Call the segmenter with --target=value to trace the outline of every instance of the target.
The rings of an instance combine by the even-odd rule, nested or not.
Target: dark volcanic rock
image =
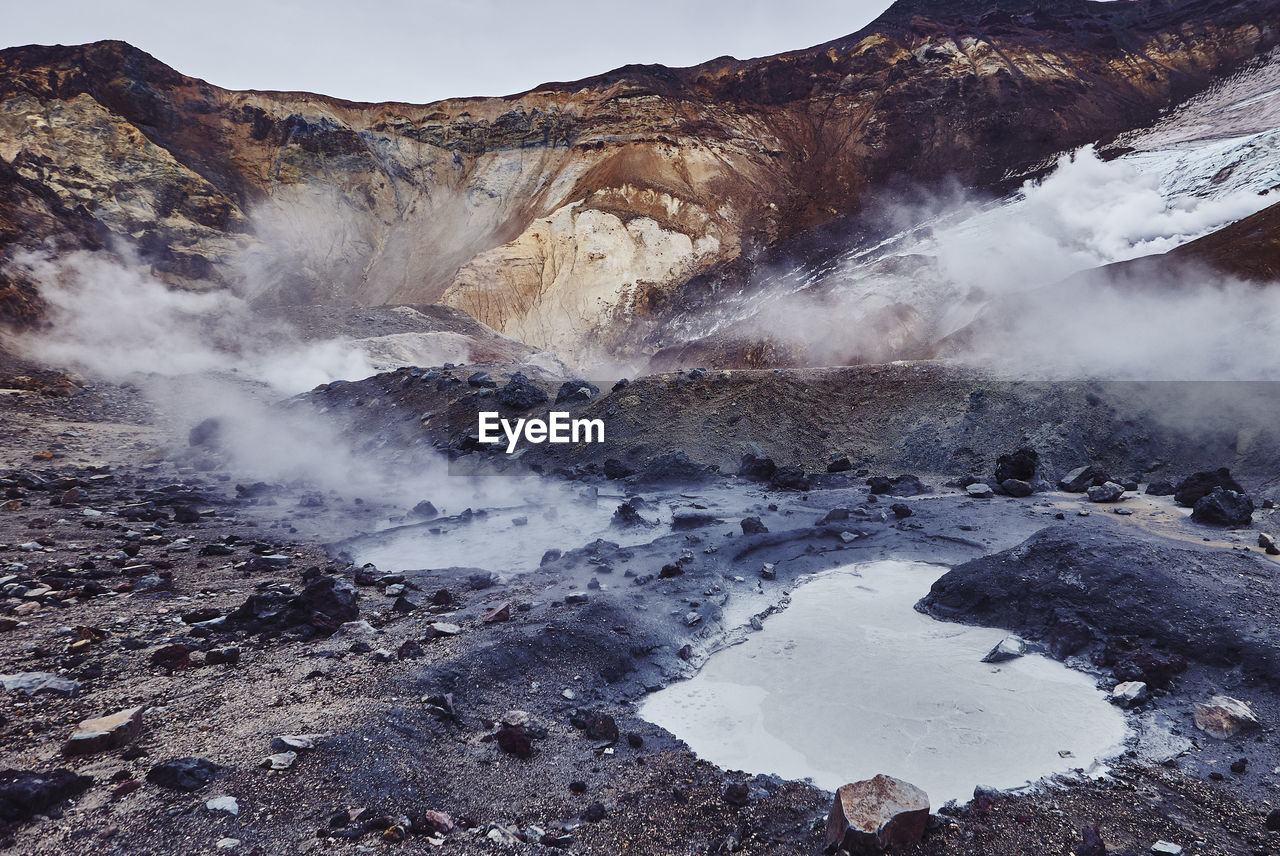
[[[1058,482],[1058,488],[1066,492],[1079,493],[1085,492],[1090,486],[1099,486],[1110,481],[1110,477],[1105,471],[1093,466],[1083,466],[1072,470]]]
[[[771,480],[778,468],[775,462],[771,458],[757,456],[753,454],[746,454],[742,458],[737,474],[740,477],[755,481],[765,482]]]
[[[1032,495],[1034,490],[1031,484],[1026,481],[1013,478],[1009,478],[1000,482],[1000,487],[1007,495],[1018,498],[1024,498]]]
[[[741,524],[742,533],[748,535],[757,534],[763,534],[769,531],[759,517],[750,517],[742,519]]]
[[[323,575],[310,583],[300,595],[290,595],[278,592],[265,592],[252,595],[228,617],[228,623],[255,632],[266,629],[283,630],[307,624],[323,635],[330,635],[343,623],[357,619],[359,612],[356,589],[349,581]]]
[[[921,482],[915,475],[904,474],[893,478],[883,477],[872,477],[867,480],[871,494],[879,495],[912,496],[927,493],[931,488]]]
[[[1176,488],[1171,482],[1165,481],[1156,481],[1148,484],[1145,493],[1154,496],[1167,496],[1172,495],[1176,492]]]
[[[656,484],[684,484],[705,481],[711,478],[718,472],[718,468],[693,461],[680,449],[652,459],[633,478],[641,482]]]
[[[1197,501],[1210,493],[1216,488],[1220,488],[1242,494],[1246,491],[1232,478],[1228,469],[1224,467],[1212,472],[1198,472],[1186,478],[1176,486],[1174,495],[1175,503],[1187,507],[1194,507]]]
[[[998,484],[1011,479],[1029,483],[1035,478],[1039,462],[1039,454],[1032,449],[1023,447],[1012,453],[999,456],[995,472],[995,479]]]
[[[771,484],[776,487],[789,490],[803,491],[810,489],[810,479],[800,467],[789,466],[779,468],[774,472],[770,480]]]
[[[195,791],[208,784],[220,767],[207,759],[191,757],[186,757],[163,762],[152,767],[145,776],[148,782],[170,789],[186,791]]]
[[[556,405],[564,402],[579,403],[589,401],[601,392],[598,387],[588,381],[580,379],[572,379],[563,383],[559,389],[555,401]]]
[[[1195,502],[1191,518],[1195,522],[1208,525],[1235,528],[1243,528],[1251,525],[1254,503],[1248,495],[1232,490],[1218,487]]]
[[[499,404],[514,410],[527,410],[536,406],[547,403],[549,399],[548,393],[534,384],[524,375],[517,372],[511,376],[508,383],[496,391],[495,397]]]
[[[92,778],[78,775],[69,769],[57,769],[47,772],[36,772],[7,769],[0,771],[0,821],[12,823],[25,820],[57,803],[83,792],[94,783]]]
[[[1168,541],[1129,530],[1123,540],[1104,532],[1079,532],[1060,524],[1037,533],[1018,547],[962,564],[938,580],[916,608],[938,618],[1007,628],[1027,638],[1047,641],[1058,656],[1091,650],[1099,665],[1113,663],[1131,677],[1161,681],[1161,675],[1180,668],[1175,654],[1212,666],[1239,667],[1246,674],[1271,684],[1280,683],[1280,643],[1271,631],[1270,606],[1256,595],[1247,568],[1267,580],[1275,576],[1269,560],[1260,555],[1240,554]],[[1143,639],[1143,653],[1131,653],[1130,639]]]

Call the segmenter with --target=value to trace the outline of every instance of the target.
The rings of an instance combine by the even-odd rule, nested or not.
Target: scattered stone
[[[69,740],[62,746],[62,752],[67,755],[91,754],[125,746],[132,742],[140,733],[145,706],[136,706],[111,715],[82,721]]]
[[[234,665],[239,662],[241,655],[241,649],[237,646],[226,646],[208,650],[205,655],[205,663],[208,665]]]
[[[853,854],[875,854],[887,849],[914,845],[922,839],[928,821],[930,804],[924,791],[906,782],[881,774],[871,779],[845,785],[838,789],[826,826],[826,843]]]
[[[591,823],[595,823],[603,820],[606,816],[606,811],[602,803],[598,802],[594,802],[586,807],[581,816],[583,820]]]
[[[468,385],[474,388],[496,388],[497,384],[488,372],[484,371],[477,371],[468,377]]]
[[[1267,814],[1265,823],[1266,827],[1269,831],[1280,831],[1280,809],[1274,809]]]
[[[737,807],[743,807],[749,804],[750,800],[750,790],[745,783],[732,783],[725,788],[724,799],[727,804]]]
[[[0,770],[0,825],[24,821],[58,803],[84,792],[93,784],[93,778],[78,775],[71,770],[59,768],[46,772],[38,772],[9,769]]]
[[[146,780],[153,784],[174,790],[195,791],[208,784],[220,767],[207,759],[192,757],[184,757],[160,763],[152,767],[146,775]]]
[[[1146,495],[1157,496],[1166,496],[1173,495],[1176,490],[1175,486],[1170,482],[1161,480],[1149,483],[1145,491]]]
[[[314,734],[306,735],[283,735],[273,738],[270,743],[270,750],[274,753],[294,752],[298,753],[312,750],[317,747],[317,742],[324,735]]]
[[[41,672],[27,672],[11,675],[0,675],[0,685],[7,691],[20,691],[30,696],[40,693],[50,693],[66,696],[73,696],[80,690],[80,683],[51,673]]]
[[[1230,769],[1233,774],[1240,775],[1244,774],[1247,770],[1248,762],[1247,758],[1242,757],[1232,762]]]
[[[761,579],[768,581],[776,580],[777,576],[775,563],[764,563],[760,572]]]
[[[483,618],[483,623],[499,623],[509,621],[511,616],[511,611],[512,605],[510,601],[504,601],[487,612]]]
[[[852,463],[848,457],[840,456],[832,460],[828,465],[826,469],[826,473],[838,473],[851,471],[853,467]]]
[[[224,812],[233,816],[238,816],[239,812],[239,806],[236,798],[228,796],[212,798],[206,802],[206,809],[213,811]]]
[[[569,592],[565,597],[564,602],[569,605],[580,605],[588,602],[588,596],[586,592],[581,591]]]
[[[1096,485],[1092,486],[1087,489],[1087,494],[1089,502],[1102,503],[1106,503],[1118,501],[1122,497],[1125,492],[1124,487],[1116,482],[1108,481],[1101,485]]]
[[[260,765],[264,768],[275,771],[287,770],[291,768],[297,759],[298,753],[294,751],[285,751],[272,754],[264,758]]]
[[[1280,554],[1280,548],[1271,534],[1264,533],[1260,533],[1258,539],[1258,546],[1264,549],[1266,554],[1275,556]]]
[[[981,661],[985,663],[999,663],[1014,659],[1025,655],[1027,648],[1026,641],[1015,635],[1010,635],[1005,637],[984,656]]]
[[[811,488],[811,480],[801,467],[794,466],[778,467],[769,480],[774,487],[787,490],[804,491]]]
[[[1155,854],[1162,854],[1162,856],[1180,856],[1184,853],[1184,849],[1179,845],[1161,840],[1151,846],[1151,852]]]
[[[428,626],[434,636],[456,636],[462,634],[462,629],[459,625],[445,622],[435,622]]]
[[[851,511],[848,507],[836,507],[829,510],[825,516],[818,521],[818,525],[847,521],[850,517]]]
[[[527,759],[532,756],[533,750],[531,737],[523,726],[503,727],[496,732],[495,738],[499,746],[503,751],[522,759]]]
[[[685,624],[691,628],[701,622],[702,616],[695,611],[689,611],[685,617]]]
[[[913,514],[911,507],[904,503],[895,503],[890,506],[890,510],[897,519],[905,519],[911,517]]]
[[[1112,692],[1112,700],[1125,707],[1145,702],[1149,697],[1148,685],[1141,681],[1126,681],[1117,685]]]
[[[1083,830],[1081,843],[1073,851],[1074,856],[1107,856],[1107,850],[1105,844],[1097,827],[1087,827]]]
[[[1195,522],[1208,525],[1232,528],[1243,528],[1251,525],[1255,506],[1251,498],[1244,493],[1233,490],[1215,487],[1212,491],[1198,499],[1194,504],[1191,519]]]
[[[741,528],[744,535],[764,534],[769,531],[758,516],[744,518],[741,522]]]
[[[616,722],[612,716],[597,712],[588,713],[585,719],[585,732],[587,737],[599,741],[617,742],[619,738],[619,733]]]
[[[227,837],[218,840],[215,845],[216,849],[221,850],[233,850],[239,847],[242,842],[238,839]]]
[[[966,492],[971,498],[986,499],[994,496],[994,490],[987,484],[980,482],[976,482],[966,487]]]
[[[415,505],[408,514],[413,517],[424,520],[429,520],[438,516],[438,511],[434,504],[427,500],[422,500]]]
[[[171,670],[183,668],[191,665],[190,648],[184,643],[174,643],[157,648],[149,657],[149,663]]]
[[[1238,732],[1252,730],[1259,727],[1260,723],[1256,715],[1247,703],[1224,695],[1215,695],[1206,703],[1194,703],[1193,708],[1195,724],[1197,728],[1216,738],[1226,740]]]
[[[683,450],[675,450],[653,459],[644,465],[634,478],[642,482],[658,484],[687,484],[705,481],[716,475],[718,467],[702,464],[691,460]]]

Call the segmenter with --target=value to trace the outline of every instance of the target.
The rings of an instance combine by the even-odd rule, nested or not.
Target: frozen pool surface
[[[1107,702],[1090,677],[1037,654],[993,666],[979,661],[1007,632],[940,622],[914,611],[914,605],[946,568],[900,561],[881,561],[828,572],[795,589],[791,604],[745,642],[713,655],[696,676],[649,696],[639,713],[684,740],[697,755],[724,768],[805,778],[828,790],[883,772],[913,783],[927,791],[935,808],[951,799],[968,800],[977,784],[1011,789],[1054,773],[1092,767],[1096,761],[1117,754],[1127,733],[1123,715]]]

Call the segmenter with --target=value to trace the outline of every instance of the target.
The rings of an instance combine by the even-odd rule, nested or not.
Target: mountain
[[[510,97],[453,99],[426,105],[356,103],[305,93],[229,91],[183,75],[123,42],[0,50],[0,255],[42,245],[127,248],[168,282],[187,288],[231,287],[266,304],[379,305],[445,303],[515,339],[577,359],[657,351],[653,329],[742,288],[764,263],[796,253],[819,252],[823,228],[875,230],[868,201],[895,187],[960,186],[997,193],[1044,168],[1055,154],[1140,127],[1276,46],[1280,0],[1089,2],[1082,0],[902,0],[860,32],[808,49],[744,62],[726,57],[686,69],[631,65],[580,82],[547,84]],[[27,321],[39,310],[32,287],[12,265],[0,285],[0,314]]]

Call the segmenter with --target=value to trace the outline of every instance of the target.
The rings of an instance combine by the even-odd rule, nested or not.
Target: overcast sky
[[[0,32],[4,47],[28,44],[74,44],[110,38],[129,41],[180,71],[228,88],[306,90],[357,100],[429,101],[451,96],[512,94],[545,82],[580,78],[633,62],[690,65],[725,54],[746,58],[811,46],[854,32],[890,5],[889,0],[626,0],[468,0],[311,0],[52,0],[42,3],[9,3]]]

